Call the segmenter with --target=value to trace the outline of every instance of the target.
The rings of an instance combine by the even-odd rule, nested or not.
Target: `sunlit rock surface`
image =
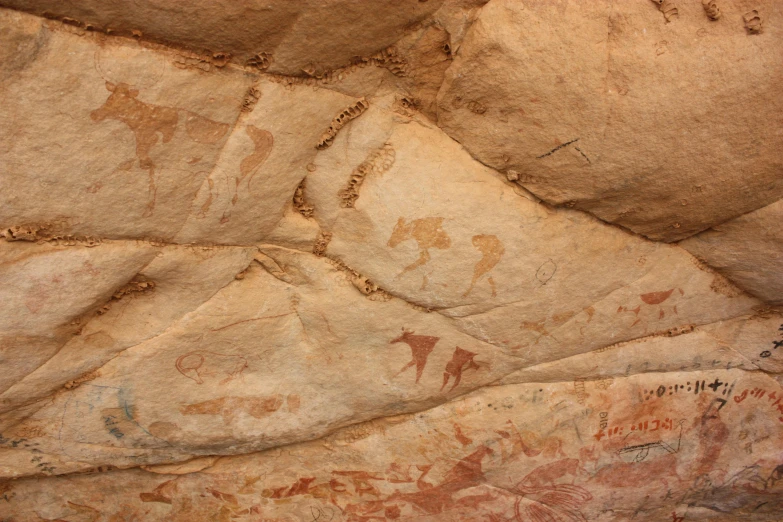
[[[0,24],[0,521],[508,521],[523,522],[780,520],[783,506],[783,44],[781,5],[771,1],[564,2],[503,0],[271,2],[49,1],[0,0]]]

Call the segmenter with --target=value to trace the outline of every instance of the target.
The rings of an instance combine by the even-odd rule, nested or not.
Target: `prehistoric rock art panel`
[[[156,474],[140,475],[118,494],[133,507],[155,503],[167,510],[196,509],[199,514],[222,512],[277,517],[301,509],[302,516],[335,517],[354,522],[375,518],[390,520],[427,517],[502,520],[590,520],[619,509],[653,520],[679,520],[696,505],[729,504],[757,507],[755,519],[770,520],[780,505],[780,466],[777,460],[765,463],[753,454],[771,443],[763,438],[763,422],[733,428],[728,420],[749,411],[762,413],[771,386],[743,378],[738,371],[713,373],[705,383],[719,383],[715,390],[700,383],[698,395],[684,387],[679,394],[657,393],[677,383],[669,379],[658,382],[651,376],[617,382],[606,388],[587,382],[590,415],[575,414],[585,407],[575,404],[561,405],[568,386],[557,384],[504,387],[482,391],[440,408],[386,424],[384,429],[365,428],[362,438],[340,436],[345,462],[319,440],[289,448],[293,458],[288,466],[279,463],[280,453],[221,459],[225,476],[190,474],[178,478],[175,485]],[[425,452],[380,453],[402,442],[403,449],[419,435],[410,427],[423,423],[441,436],[427,444]],[[605,391],[632,394],[652,387],[656,391],[642,406],[610,404]],[[61,487],[63,510],[72,508],[71,504],[96,505],[78,493],[85,487],[65,481]],[[27,481],[19,481],[6,491],[13,507],[29,497]],[[127,481],[133,470],[100,476],[103,481]],[[208,493],[188,509],[184,503],[194,488]],[[745,441],[742,452],[728,452],[724,447],[736,440]],[[525,417],[551,431],[546,437],[538,434]],[[735,390],[749,390],[745,398],[723,386],[737,380]],[[629,491],[644,490],[644,499],[628,498]],[[640,506],[640,500],[648,501],[650,495],[661,501]],[[720,398],[736,396],[723,407]],[[90,476],[70,479],[84,482]],[[584,430],[581,441],[574,435]],[[728,464],[732,458],[743,463]]]
[[[529,522],[779,522],[783,507],[783,245],[780,167],[783,7],[773,0],[651,0],[641,2],[518,0],[245,1],[221,6],[136,0],[118,9],[115,1],[3,0],[42,17],[0,8],[0,312],[0,521],[10,521]]]

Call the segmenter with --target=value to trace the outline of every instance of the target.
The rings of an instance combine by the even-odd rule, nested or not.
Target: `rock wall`
[[[465,521],[516,522],[781,520],[783,494],[783,5],[773,0],[638,1],[462,0],[208,2],[0,0],[0,30],[0,521]]]

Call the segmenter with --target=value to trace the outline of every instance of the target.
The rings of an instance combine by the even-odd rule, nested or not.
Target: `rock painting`
[[[150,155],[152,149],[158,142],[169,143],[174,136],[180,119],[178,112],[182,111],[185,115],[186,134],[196,143],[213,144],[222,139],[229,129],[229,125],[213,121],[192,112],[174,108],[145,103],[137,99],[140,90],[130,88],[127,84],[106,82],[106,89],[111,93],[102,106],[89,114],[95,123],[110,119],[122,122],[133,132],[136,144],[136,154],[140,168],[148,171],[148,187],[149,200],[143,217],[148,217],[153,214],[157,198],[156,165]]]
[[[275,395],[255,397],[244,397],[228,396],[192,404],[184,405],[180,408],[181,415],[221,415],[225,424],[231,424],[241,414],[245,414],[257,419],[262,419],[278,411],[287,399],[289,409],[295,411],[299,409],[301,401],[298,396],[284,396],[276,393]]]
[[[144,492],[139,494],[139,497],[142,502],[157,502],[172,505],[172,498],[177,492],[176,482],[172,479],[167,481],[163,482],[150,492]]]
[[[4,0],[0,12],[0,325],[0,522],[780,522],[783,509],[783,106],[783,4],[774,0],[639,0],[635,1],[491,0],[318,1]]]
[[[451,247],[451,240],[447,233],[443,230],[442,225],[445,218],[434,217],[415,219],[408,223],[401,216],[394,228],[387,245],[392,248],[407,240],[413,239],[417,244],[419,256],[415,262],[405,267],[398,277],[399,277],[428,263],[431,259],[429,249],[434,248],[443,250]]]
[[[140,168],[148,170],[149,184],[149,201],[143,217],[152,215],[156,200],[155,165],[149,155],[152,148],[161,139],[163,143],[170,142],[174,135],[178,122],[178,115],[175,109],[147,104],[137,99],[139,91],[124,84],[115,85],[107,82],[106,87],[111,93],[102,107],[91,112],[92,121],[100,122],[106,119],[113,119],[126,124],[133,133],[136,141],[136,153]]]
[[[447,385],[452,376],[454,378],[454,382],[451,388],[451,391],[458,386],[461,380],[463,371],[470,369],[478,370],[481,367],[474,360],[477,354],[463,349],[457,346],[451,360],[446,366],[443,377],[443,383],[441,390]]]
[[[556,521],[587,521],[580,511],[581,506],[593,499],[592,495],[583,487],[569,483],[562,480],[568,475],[576,476],[579,469],[579,461],[575,459],[564,459],[540,467],[533,471],[517,484],[515,488],[519,495],[514,504],[514,520],[520,522],[528,520],[537,522]]]
[[[184,376],[194,381],[198,384],[203,384],[205,379],[220,379],[218,384],[225,384],[240,376],[248,365],[246,357],[235,355],[229,355],[206,351],[192,351],[177,358],[175,365],[176,369]]]
[[[508,430],[497,430],[495,437],[469,450],[448,464],[437,462],[413,464],[390,463],[385,471],[333,470],[330,478],[301,477],[288,484],[270,488],[264,491],[265,498],[288,499],[299,496],[309,496],[326,500],[340,510],[346,522],[357,522],[416,519],[420,518],[438,520],[470,520],[465,516],[481,516],[490,522],[574,522],[587,520],[580,510],[594,498],[587,489],[572,482],[583,471],[577,458],[563,459],[536,467],[515,484],[507,488],[487,487],[487,467],[497,462],[513,462],[524,456],[529,459],[542,453],[527,446],[511,421]],[[462,446],[473,444],[455,424],[455,436]]]
[[[268,131],[256,127],[248,124],[245,128],[247,134],[253,142],[254,150],[251,154],[244,158],[240,164],[240,174],[235,180],[235,193],[232,199],[232,204],[236,204],[238,197],[238,191],[240,183],[246,178],[248,178],[247,184],[248,192],[250,189],[250,185],[253,176],[260,166],[264,163],[271,153],[274,141],[273,135]]]
[[[505,252],[502,242],[494,235],[482,235],[474,235],[472,239],[473,246],[482,253],[482,257],[474,268],[474,274],[468,290],[462,296],[467,297],[474,288],[477,281],[496,266]],[[487,280],[491,288],[492,296],[496,297],[497,294],[494,280],[490,275]]]
[[[667,309],[671,313],[677,315],[678,312],[676,304],[671,305],[671,307],[665,309],[663,303],[667,302],[671,297],[675,290],[674,288],[668,290],[651,292],[638,295],[643,304],[638,304],[634,309],[627,306],[620,306],[616,313],[632,313],[634,316],[634,322],[629,326],[635,326],[641,322],[643,318],[639,315],[650,306],[653,313],[657,311],[657,318],[650,318],[653,320],[661,320],[665,318]],[[677,290],[681,296],[684,295],[684,290],[677,288]]]
[[[404,343],[409,345],[412,353],[412,358],[395,376],[414,366],[416,367],[416,376],[415,383],[418,384],[426,365],[429,356],[440,338],[431,336],[416,335],[414,332],[403,329],[402,335],[390,341],[389,344]]]

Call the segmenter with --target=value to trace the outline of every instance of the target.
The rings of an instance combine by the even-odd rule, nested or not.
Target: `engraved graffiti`
[[[550,258],[538,268],[535,276],[537,281],[542,285],[546,285],[552,278],[555,274],[557,270],[557,265]]]

